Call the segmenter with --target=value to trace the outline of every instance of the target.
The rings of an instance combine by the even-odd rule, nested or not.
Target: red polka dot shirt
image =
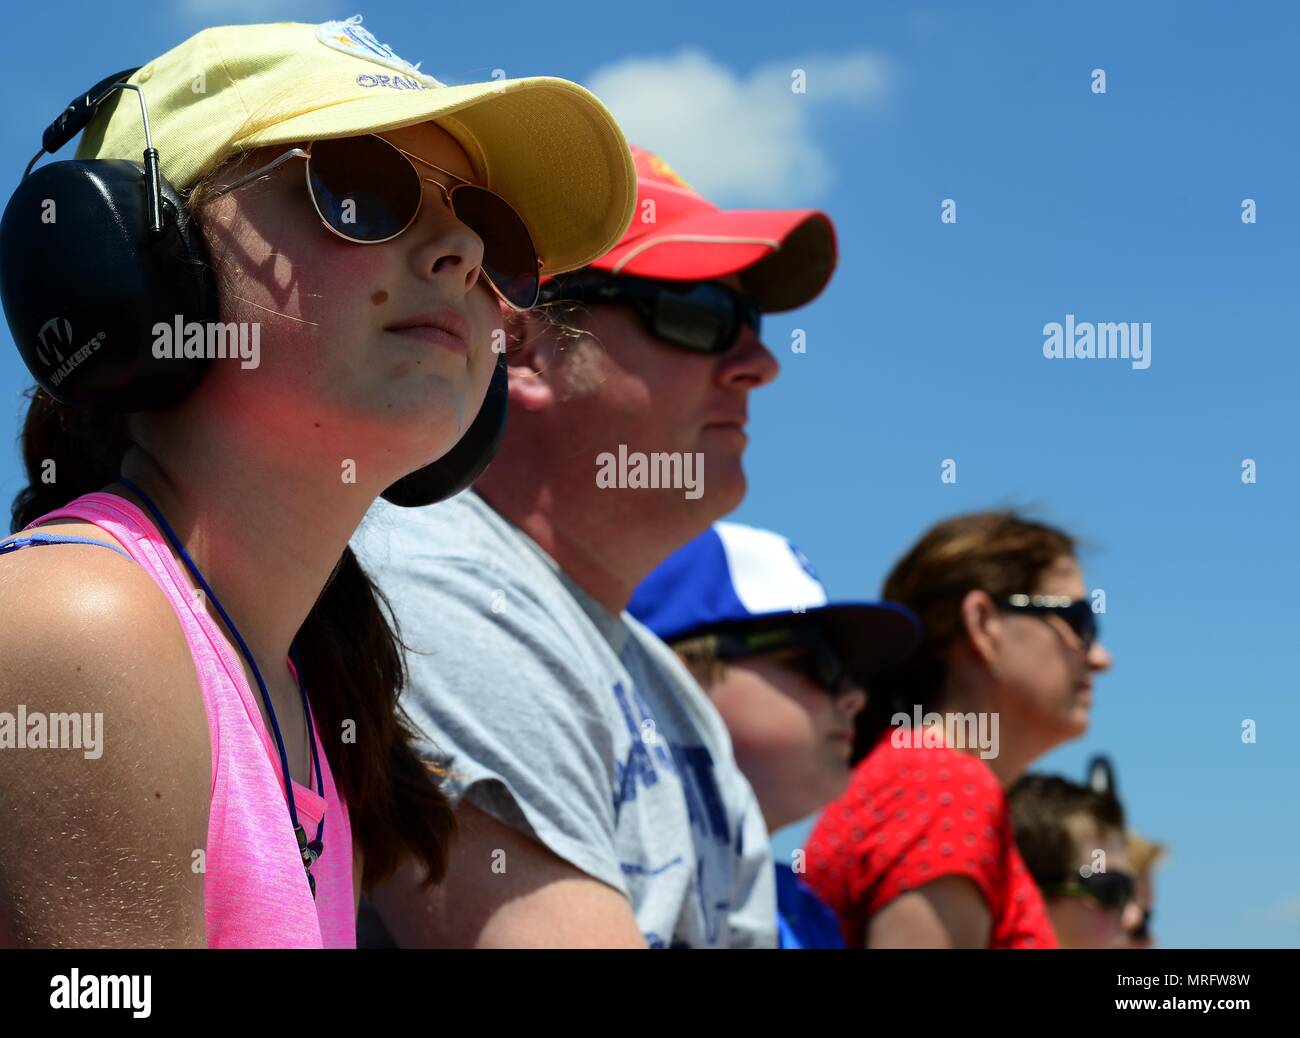
[[[967,876],[978,886],[992,915],[989,948],[1054,948],[1059,947],[1042,898],[1015,845],[1008,803],[1000,782],[982,759],[940,745],[931,747],[894,747],[890,733],[856,767],[845,795],[828,806],[815,825],[808,840],[805,882],[836,912],[849,948],[864,948],[868,920],[896,896],[945,875]]]

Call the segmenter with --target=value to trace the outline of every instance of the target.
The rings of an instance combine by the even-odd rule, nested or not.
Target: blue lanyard
[[[292,781],[284,743],[270,696],[257,664],[237,628],[165,519],[149,497],[132,481],[122,476],[120,482],[130,488],[145,504],[173,547],[182,558],[208,598],[215,606],[248,661],[256,679],[271,723],[280,758],[291,821],[313,898],[316,894],[316,881],[310,869],[323,852],[324,816],[319,822],[315,840],[308,842],[305,831],[298,819]],[[290,646],[290,655],[297,672],[297,680],[308,725],[314,769],[320,795],[324,798],[324,786],[313,722],[303,679],[302,666],[294,644]]]

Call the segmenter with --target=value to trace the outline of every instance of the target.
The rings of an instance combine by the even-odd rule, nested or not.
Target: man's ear
[[[984,590],[972,589],[963,597],[960,607],[961,623],[972,651],[986,664],[991,664],[997,655],[1001,622],[999,612],[991,597]]]
[[[556,400],[555,386],[547,373],[555,352],[550,333],[550,324],[546,318],[534,311],[516,311],[503,308],[507,364],[509,379],[509,400],[524,411],[535,412],[549,408]]]

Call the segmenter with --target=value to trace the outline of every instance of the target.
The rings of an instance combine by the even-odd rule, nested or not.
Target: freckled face
[[[260,364],[254,369],[219,361],[198,390],[214,396],[224,422],[245,425],[263,441],[280,444],[290,462],[310,451],[324,458],[351,459],[386,483],[447,453],[478,412],[494,367],[493,336],[501,327],[501,309],[480,271],[484,245],[475,232],[456,219],[437,186],[424,182],[421,209],[413,225],[391,242],[361,245],[344,240],[324,226],[308,194],[303,160],[293,158],[269,175],[214,200],[203,212],[203,224],[218,273],[223,321],[257,322],[260,327]],[[380,134],[390,142],[468,180],[476,179],[469,160],[452,135],[428,123]],[[451,335],[395,327],[429,314],[460,329]],[[264,149],[241,166],[240,172],[254,169],[286,149]],[[420,174],[452,184],[456,181],[417,163]]]

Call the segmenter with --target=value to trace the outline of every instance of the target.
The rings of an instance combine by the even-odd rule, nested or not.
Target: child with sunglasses
[[[1010,791],[1009,797],[1017,846],[1043,897],[1061,948],[1108,948],[1118,943],[1124,935],[1126,913],[1135,896],[1135,879],[1126,836],[1123,807],[1115,796],[1057,776],[1030,774],[1023,776]]]
[[[850,947],[960,947],[1043,948],[1057,945],[1043,901],[1016,848],[1005,792],[1036,757],[1087,731],[1094,677],[1112,664],[1098,640],[1072,538],[1058,529],[1006,512],[986,512],[950,518],[928,531],[895,566],[883,585],[884,598],[912,607],[924,625],[921,645],[904,664],[877,680],[856,732],[854,773],[847,792],[821,814],[808,839],[808,884],[836,911]]]
[[[855,717],[867,702],[869,678],[905,658],[919,640],[919,623],[908,608],[887,602],[831,602],[806,557],[781,535],[735,523],[721,522],[665,560],[637,589],[628,610],[674,649],[698,680],[726,723],[740,768],[755,790],[769,834],[807,817],[843,793],[849,779]],[[803,861],[790,863],[776,861],[779,939],[782,948],[843,948],[837,919],[802,881]]]
[[[377,495],[423,504],[455,492],[485,466],[501,429],[488,387],[505,376],[494,348],[503,309],[535,302],[538,274],[582,266],[617,240],[630,218],[634,179],[625,142],[608,112],[582,87],[549,78],[448,87],[406,62],[353,19],[345,22],[235,26],[207,29],[141,68],[112,75],[81,95],[45,133],[43,147],[54,152],[85,126],[77,161],[32,166],[5,212],[0,277],[13,337],[37,383],[22,436],[29,481],[13,505],[14,536],[0,542],[0,704],[21,704],[43,753],[0,752],[0,946],[354,947],[358,895],[411,859],[434,881],[444,876],[454,820],[438,774],[420,760],[396,703],[404,666],[395,630],[347,542]],[[42,718],[92,718],[102,735],[88,751],[50,746]],[[261,356],[228,358],[213,334],[252,324],[260,334]],[[184,343],[164,341],[173,326],[187,330]]]

